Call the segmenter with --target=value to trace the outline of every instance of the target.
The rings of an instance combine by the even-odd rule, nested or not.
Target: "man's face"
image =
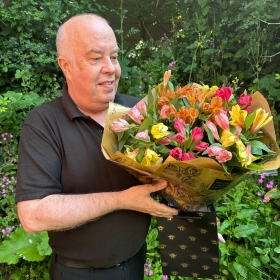
[[[121,72],[120,66],[117,60],[119,48],[118,48],[115,36],[111,28],[104,22],[98,22],[100,23],[89,24],[75,35],[73,45],[74,64],[72,61],[71,64],[69,74],[67,78],[68,87],[70,95],[78,107],[85,113],[96,112],[107,108],[109,101],[113,101],[116,93]]]

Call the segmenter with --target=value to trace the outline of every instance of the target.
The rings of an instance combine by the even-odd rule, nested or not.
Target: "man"
[[[101,140],[109,103],[113,101],[129,107],[135,106],[136,98],[116,93],[121,71],[118,61],[118,48],[114,32],[104,18],[92,14],[74,16],[60,27],[57,36],[58,63],[66,78],[67,84],[63,89],[62,97],[33,109],[23,125],[19,147],[19,159],[16,198],[18,212],[23,228],[28,232],[48,230],[53,256],[50,273],[52,280],[64,279],[71,280],[91,279],[96,280],[117,280],[121,279],[138,280],[143,279],[145,256],[145,240],[150,221],[150,215],[165,217],[177,216],[177,210],[157,202],[149,195],[166,187],[166,182],[160,181],[152,185],[141,185],[138,180],[121,168],[105,159],[101,152]]]

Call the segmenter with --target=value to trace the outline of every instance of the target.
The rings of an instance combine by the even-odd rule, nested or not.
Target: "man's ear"
[[[70,61],[65,58],[66,57],[60,56],[58,58],[58,63],[66,78],[69,79],[70,79],[71,75],[71,65]]]

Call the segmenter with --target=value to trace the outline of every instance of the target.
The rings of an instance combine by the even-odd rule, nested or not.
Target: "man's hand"
[[[154,200],[151,196],[151,192],[152,193],[159,191],[167,187],[167,182],[162,180],[158,180],[155,184],[148,184],[136,186],[130,188],[119,193],[120,205],[122,209],[127,209],[147,213],[153,216],[170,218],[173,216],[178,214],[178,211],[175,209],[167,206]]]

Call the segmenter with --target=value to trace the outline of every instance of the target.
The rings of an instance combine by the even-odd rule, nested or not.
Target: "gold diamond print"
[[[163,231],[164,227],[165,226],[158,226],[158,230],[161,231]]]
[[[164,249],[168,246],[165,244],[161,244],[159,245],[160,249]]]
[[[205,229],[199,229],[202,234],[206,234],[208,231]]]
[[[179,247],[181,250],[185,250],[188,246],[184,244],[180,244],[182,245],[179,245]]]
[[[198,237],[193,236],[189,236],[189,239],[194,242],[197,238]]]
[[[172,253],[170,254],[168,255],[173,259],[177,257],[177,254]]]
[[[181,226],[177,226],[180,231],[184,231],[186,228],[187,227]]]
[[[192,258],[191,259],[195,260],[199,258],[199,256],[193,254],[189,256]]]
[[[210,249],[206,247],[205,247],[201,247],[201,250],[204,252],[206,252]]]
[[[181,263],[181,266],[184,268],[186,268],[190,265],[187,263]]]
[[[209,270],[210,266],[204,265],[201,267],[205,270]]]
[[[174,240],[176,236],[174,235],[168,235],[169,240]]]

